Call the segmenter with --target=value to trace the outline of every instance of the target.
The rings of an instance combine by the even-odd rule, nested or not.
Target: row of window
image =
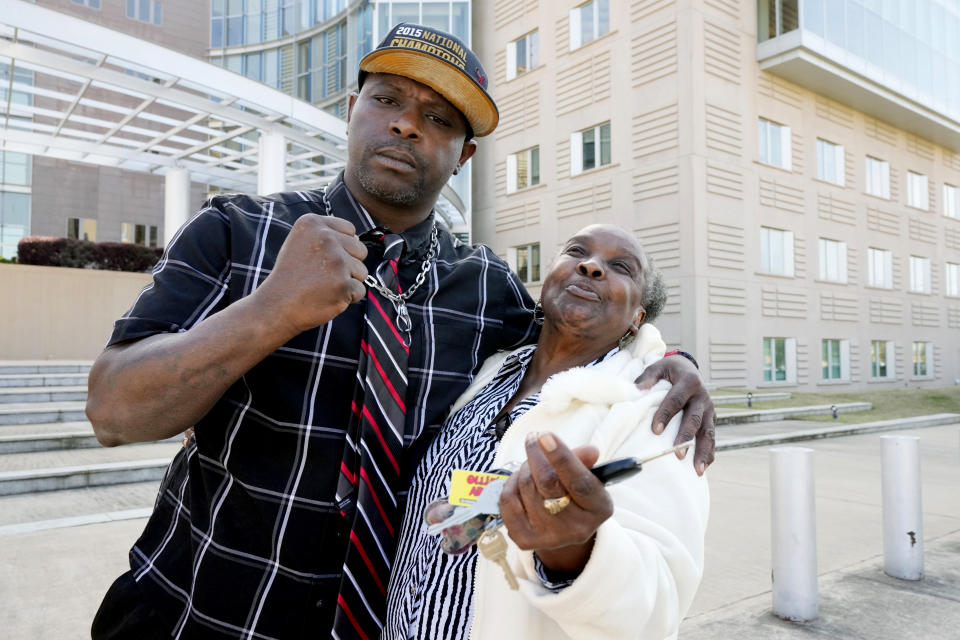
[[[797,375],[796,338],[766,337],[762,339],[762,373],[764,382],[796,383]],[[850,381],[850,342],[845,339],[822,339],[821,344],[821,381]],[[895,342],[886,340],[871,340],[869,378],[876,380],[892,380],[896,378],[895,353]],[[912,344],[912,378],[934,378],[933,357],[933,342],[915,340]]]
[[[611,124],[607,122],[570,134],[570,175],[576,175],[592,169],[611,164],[612,160],[611,139]],[[540,184],[539,145],[508,155],[506,159],[506,171],[507,193],[513,193],[519,190]]]
[[[609,0],[593,0],[569,11],[569,49],[574,50],[610,32]],[[506,79],[510,80],[534,69],[539,66],[539,31],[534,30],[507,44],[506,51]]]
[[[760,240],[761,250],[761,272],[767,274],[794,277],[794,235],[792,231],[762,227]],[[825,238],[818,238],[818,255],[819,261],[818,280],[844,284],[848,282],[847,267],[847,242]],[[874,288],[893,289],[893,251],[869,246],[867,253],[867,285]],[[931,259],[926,257],[911,255],[909,259],[909,276],[908,291],[916,293],[931,294]],[[947,261],[944,268],[945,280],[944,295],[960,298],[960,265]]]
[[[158,226],[150,225],[131,223],[121,223],[121,243],[132,243],[156,249],[159,245]],[[67,238],[96,242],[97,234],[97,223],[96,219],[76,218],[67,218],[66,231]]]
[[[163,20],[163,8],[161,3],[157,0],[125,0],[126,17],[139,21],[160,26]],[[93,9],[101,9],[101,0],[72,0],[73,4],[78,4]]]
[[[346,8],[347,0],[211,0],[211,48],[230,47],[261,43],[292,35],[329,20]]]
[[[793,233],[764,227],[761,231],[761,269],[765,274],[793,276]],[[847,243],[842,241],[818,238],[819,279],[828,282],[847,283]],[[540,245],[536,243],[508,249],[508,262],[524,283],[537,283],[540,278]],[[892,251],[870,247],[868,251],[868,287],[893,289],[892,266]],[[925,257],[909,256],[909,292],[931,294],[931,260]],[[960,264],[946,262],[944,294],[951,297],[960,297]]]
[[[791,152],[791,127],[760,118],[758,122],[758,158],[760,162],[790,171],[792,167]],[[817,165],[817,179],[845,187],[845,146],[818,137],[816,143]],[[890,167],[888,161],[871,156],[865,156],[865,193],[884,199],[890,199]],[[907,205],[925,211],[930,210],[929,185],[928,176],[908,169],[906,184]],[[960,220],[960,187],[944,183],[943,188],[943,215]]]
[[[608,122],[571,134],[570,170],[572,175],[611,163],[611,126]],[[760,118],[758,134],[761,162],[790,170],[790,129]],[[507,159],[507,193],[539,184],[539,147],[534,147],[509,155]],[[817,142],[818,178],[843,186],[845,182],[845,164],[843,147],[818,138]],[[866,156],[866,192],[870,195],[890,199],[889,162]],[[911,171],[907,171],[907,197],[909,206],[929,211],[929,197],[928,176]],[[944,183],[943,188],[943,210],[945,216],[960,220],[960,187]],[[530,174],[533,156],[537,157],[536,176]]]
[[[232,55],[213,59],[214,63],[254,80],[282,90],[287,89],[297,97],[309,102],[321,101],[344,90],[347,83],[347,50],[346,23],[339,23],[311,38],[303,40],[292,46],[245,54]]]

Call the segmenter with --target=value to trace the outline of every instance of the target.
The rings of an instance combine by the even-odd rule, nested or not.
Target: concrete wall
[[[21,359],[93,359],[99,354],[109,337],[114,321],[128,309],[139,292],[151,279],[150,274],[4,264],[0,265],[0,360]]]

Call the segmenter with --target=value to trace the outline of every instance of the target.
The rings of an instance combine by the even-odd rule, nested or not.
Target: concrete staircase
[[[33,495],[39,501],[46,492],[72,492],[76,490],[115,487],[103,493],[124,493],[118,485],[150,485],[128,489],[138,496],[136,502],[145,507],[144,497],[155,493],[156,485],[179,446],[177,439],[108,449],[100,446],[84,413],[90,362],[48,362],[0,361],[0,501],[6,501],[8,497]],[[65,507],[85,502],[100,504],[96,491],[85,491],[84,497],[66,501]],[[0,517],[0,526],[10,523],[10,518]],[[65,495],[48,501],[63,503]],[[0,503],[0,512],[11,506]],[[76,509],[68,509],[70,515],[76,515]]]

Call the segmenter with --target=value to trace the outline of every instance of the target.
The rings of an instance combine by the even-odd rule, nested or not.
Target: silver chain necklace
[[[376,290],[383,296],[391,301],[397,313],[397,329],[405,335],[403,342],[407,348],[412,344],[412,322],[405,303],[424,282],[438,253],[439,245],[437,220],[434,220],[429,249],[421,265],[421,269],[412,285],[404,292],[399,294],[391,291],[377,278],[370,274],[364,279],[364,284]],[[322,190],[322,201],[326,215],[332,215],[332,211],[327,194],[329,183]]]

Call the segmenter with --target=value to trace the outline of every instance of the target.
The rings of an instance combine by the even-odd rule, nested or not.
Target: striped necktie
[[[406,402],[408,349],[395,325],[396,312],[393,304],[370,287],[367,292],[365,319],[352,412],[338,483],[337,498],[341,513],[350,526],[349,542],[343,568],[333,629],[334,637],[344,640],[351,638],[375,640],[380,636],[386,610],[386,589],[393,560],[400,519],[397,496],[403,450]],[[398,260],[404,248],[402,236],[390,234],[382,236],[383,260],[376,269],[376,275],[390,291],[401,291],[397,279]]]

